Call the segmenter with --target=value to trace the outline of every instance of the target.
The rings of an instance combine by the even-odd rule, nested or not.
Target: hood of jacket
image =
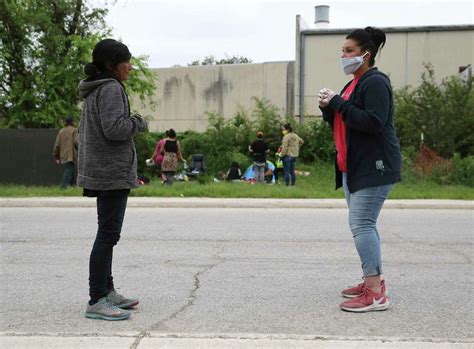
[[[89,81],[85,80],[81,80],[78,87],[79,89],[80,97],[85,98],[97,88],[102,85],[111,81],[118,81],[112,78],[103,78],[105,79],[101,79]]]

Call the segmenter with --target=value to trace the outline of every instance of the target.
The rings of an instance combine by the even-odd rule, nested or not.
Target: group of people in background
[[[293,130],[290,124],[287,123],[282,126],[282,135],[283,133],[282,145],[278,149],[275,155],[276,159],[275,169],[271,172],[275,177],[275,182],[278,182],[278,173],[283,168],[284,176],[284,181],[286,186],[295,186],[296,182],[296,176],[295,167],[296,161],[299,155],[300,148],[304,142]],[[267,157],[269,153],[269,145],[265,142],[263,132],[260,131],[256,133],[257,138],[253,143],[249,145],[249,151],[252,155],[253,159],[253,170],[256,183],[265,183],[265,176],[267,169]]]
[[[336,186],[343,188],[349,211],[349,224],[361,263],[362,282],[342,291],[342,296],[350,299],[340,304],[341,309],[352,312],[381,311],[389,307],[386,280],[383,276],[380,242],[381,238],[376,226],[377,220],[385,200],[395,183],[400,181],[401,163],[400,149],[393,122],[393,95],[389,78],[374,67],[374,59],[379,50],[385,43],[385,35],[381,30],[369,27],[352,31],[342,44],[341,62],[344,73],[353,77],[340,94],[328,88],[321,89],[319,96],[319,104],[324,118],[333,128],[337,153],[336,160]],[[85,66],[86,79],[80,82],[79,89],[84,102],[81,118],[79,148],[78,185],[83,188],[83,195],[97,199],[98,230],[89,260],[89,288],[90,299],[86,307],[86,317],[107,320],[123,320],[131,317],[128,309],[137,305],[139,299],[122,296],[116,292],[112,275],[112,254],[114,245],[119,241],[128,197],[130,190],[137,187],[137,162],[133,139],[135,135],[146,129],[147,124],[140,116],[131,114],[123,81],[127,79],[132,67],[130,63],[131,55],[126,45],[111,39],[106,39],[97,43],[92,55],[93,61]],[[289,186],[296,183],[295,166],[303,140],[293,132],[289,123],[282,127],[283,138],[281,148],[278,152],[284,171],[285,184]],[[160,162],[165,182],[171,184],[179,162],[182,158],[180,147],[173,129],[169,129],[167,136],[155,149],[154,160]],[[263,137],[263,133],[259,132],[256,140],[248,147],[253,156],[256,177],[261,182],[268,149]],[[228,173],[228,177],[239,175],[239,171],[233,166]],[[341,276],[327,275],[332,278]]]
[[[264,138],[263,132],[258,131],[256,135],[256,140],[249,145],[248,149],[253,159],[253,174],[256,183],[272,182],[273,177],[277,183],[283,171],[285,186],[295,186],[296,180],[295,164],[299,154],[300,148],[304,141],[295,133],[294,133],[290,124],[287,123],[282,126],[282,143],[275,154],[276,159],[275,166],[269,166],[269,162],[267,159],[270,150],[268,145]],[[182,154],[180,143],[176,139],[176,133],[174,129],[170,129],[165,132],[165,138],[159,140],[156,144],[153,154],[149,160],[160,172],[162,183],[169,185],[173,183],[180,161],[186,162]],[[234,161],[226,173],[220,172],[219,176],[228,181],[234,181],[242,179],[243,175],[242,170],[237,162]]]

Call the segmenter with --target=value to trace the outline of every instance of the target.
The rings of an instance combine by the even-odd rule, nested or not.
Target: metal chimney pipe
[[[329,6],[327,5],[317,5],[319,6],[315,6],[315,24],[316,28],[327,28],[329,25]]]

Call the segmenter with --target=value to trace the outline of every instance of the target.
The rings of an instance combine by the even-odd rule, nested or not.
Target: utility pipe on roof
[[[300,49],[299,76],[299,108],[300,124],[304,124],[304,111],[305,113],[304,106],[304,82],[305,74],[304,70],[305,66],[305,39],[304,35],[305,35],[304,31],[300,31]]]

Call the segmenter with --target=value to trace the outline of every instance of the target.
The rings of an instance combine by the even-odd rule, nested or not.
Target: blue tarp
[[[250,165],[245,172],[242,177],[242,179],[247,180],[254,180],[255,178],[254,176],[253,165]],[[267,163],[267,167],[273,171],[275,170],[275,166],[272,162],[267,160],[266,163]],[[272,177],[272,183],[276,182],[275,181],[274,174]]]

